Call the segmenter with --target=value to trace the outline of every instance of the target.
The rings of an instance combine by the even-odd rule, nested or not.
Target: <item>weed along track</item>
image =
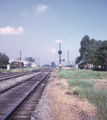
[[[2,93],[0,93],[0,120],[30,120],[32,113],[33,110],[34,112],[35,107],[38,102],[40,98],[44,88],[50,75],[50,72],[43,72],[43,73],[36,76],[10,89]]]

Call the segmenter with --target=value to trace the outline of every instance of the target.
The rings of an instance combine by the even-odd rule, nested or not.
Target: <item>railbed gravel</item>
[[[50,115],[51,109],[51,107],[52,101],[49,99],[48,92],[51,88],[52,86],[53,85],[48,82],[42,94],[41,99],[40,99],[38,104],[37,105],[35,109],[35,111],[33,111],[31,118],[31,120],[53,120],[52,116]]]
[[[6,80],[0,81],[0,90],[6,89],[5,88],[10,86],[18,82],[33,76],[39,74],[40,72],[36,73],[29,74],[22,76],[13,78]]]

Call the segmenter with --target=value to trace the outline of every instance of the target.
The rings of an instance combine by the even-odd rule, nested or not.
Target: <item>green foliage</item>
[[[81,47],[79,51],[81,55],[82,58],[84,54],[84,53],[89,51],[89,49],[90,39],[88,35],[85,35],[82,39],[80,43]]]
[[[7,65],[3,64],[2,65],[0,68],[5,69],[7,69]]]
[[[15,69],[17,67],[15,65],[11,65],[11,69]]]
[[[103,79],[104,75],[105,76],[107,77],[107,73],[106,75],[105,72],[102,72],[98,71],[98,72],[90,70],[83,70],[75,69],[75,71],[73,70],[60,70],[62,71],[58,73],[58,75],[60,78],[71,79],[93,79],[91,78],[99,79]]]
[[[52,62],[51,65],[51,67],[56,67],[55,62]]]
[[[76,64],[80,63],[81,59],[81,56],[78,56],[75,60],[75,64]]]
[[[82,39],[80,43],[80,47],[79,52],[80,52],[80,56],[77,57],[75,61],[76,65],[77,64],[81,62],[89,63],[94,65],[96,66],[100,66],[98,65],[104,66],[106,61],[106,65],[107,63],[107,40],[103,41],[100,40],[98,41],[94,39],[91,39],[87,36],[89,35],[85,35]]]
[[[0,67],[2,67],[2,65],[6,65],[9,64],[9,57],[6,55],[2,53],[0,53]]]
[[[5,72],[11,73],[10,72],[10,71],[6,69],[0,69],[0,73]]]
[[[50,67],[50,65],[48,64],[46,64],[41,67]]]
[[[79,95],[80,93],[80,89],[77,89],[73,91],[73,95]]]
[[[105,71],[105,68],[96,68],[92,68],[92,71],[94,69],[94,71]]]
[[[61,89],[66,89],[65,85],[62,84],[61,87]]]
[[[107,41],[103,41],[100,45],[93,53],[94,55],[94,59],[93,64],[96,65],[100,65],[104,66],[105,61],[107,61],[105,58],[106,58],[107,52]]]
[[[96,88],[96,90],[93,85],[91,87],[90,82],[88,86],[79,86],[79,84],[77,85],[81,88],[79,89],[77,89],[73,91],[73,94],[78,95],[83,99],[87,98],[89,101],[97,107],[97,115],[96,115],[98,120],[102,120],[100,119],[106,120],[107,118],[107,114],[106,116],[107,110],[107,91],[103,91],[99,89]]]
[[[107,91],[105,90],[100,89],[96,88],[94,88],[94,86],[95,82],[86,80],[84,79],[97,78],[101,78],[106,77],[107,79],[107,75],[106,72],[97,72],[93,71],[93,72],[90,70],[80,70],[72,71],[62,70],[62,71],[58,73],[59,77],[67,78],[68,79],[69,89],[71,89],[71,88],[76,86],[77,87],[73,92],[74,96],[75,95],[81,96],[79,97],[83,99],[88,99],[90,102],[91,103],[95,105],[97,109],[97,114],[96,116],[98,120],[107,120]]]
[[[11,63],[11,67],[14,66],[16,67],[14,68],[18,67],[18,62],[14,61],[12,62]]]
[[[35,62],[35,61],[32,57],[28,57],[27,56],[26,61],[31,62]]]
[[[1,68],[3,69],[7,69],[7,65],[3,64],[2,64]],[[15,65],[11,65],[11,69],[15,69],[17,67]]]
[[[69,86],[77,86],[82,87],[80,88],[87,87],[85,88],[90,87],[91,88],[92,87],[94,83],[92,82],[91,82],[84,80],[76,79],[74,80],[68,80]]]

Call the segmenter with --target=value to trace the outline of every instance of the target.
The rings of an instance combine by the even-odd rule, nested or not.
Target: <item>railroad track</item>
[[[22,76],[28,74],[30,74],[34,72],[47,71],[51,70],[48,68],[46,68],[42,69],[44,68],[40,68],[32,71],[31,71],[20,73],[10,73],[0,74],[0,81],[7,80],[8,79],[17,77]]]
[[[24,75],[33,73],[34,71],[30,72],[26,72],[22,73],[13,73],[5,75],[0,76],[0,81],[7,80],[8,79],[17,77],[22,76]],[[37,72],[36,70],[35,72]]]
[[[22,76],[27,74],[31,74],[29,73],[23,73],[21,74],[13,75],[2,77],[0,77],[0,81],[7,80],[8,79],[17,77]]]
[[[4,73],[6,74],[2,73],[0,74],[0,78],[9,76],[19,74],[19,72],[15,72],[17,73]]]
[[[34,112],[35,107],[39,100],[41,96],[43,90],[45,86],[47,81],[46,79],[49,78],[49,73],[50,75],[49,71],[48,73],[45,72],[40,75],[35,76],[30,79],[23,82],[21,84],[14,87],[2,93],[0,93],[0,120],[30,120],[32,112],[33,110]]]

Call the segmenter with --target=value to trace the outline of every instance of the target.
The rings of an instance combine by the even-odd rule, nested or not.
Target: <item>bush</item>
[[[75,95],[79,95],[80,93],[80,89],[77,89],[73,91],[74,96]]]
[[[5,69],[7,69],[7,65],[3,64],[1,66],[0,64],[0,68]]]
[[[7,69],[7,65],[3,64],[4,65],[0,66],[0,68],[5,69]],[[17,67],[15,65],[11,65],[11,69],[15,69]]]
[[[11,69],[15,69],[17,67],[15,65],[11,65]]]
[[[105,68],[93,68],[94,71],[105,71]]]

